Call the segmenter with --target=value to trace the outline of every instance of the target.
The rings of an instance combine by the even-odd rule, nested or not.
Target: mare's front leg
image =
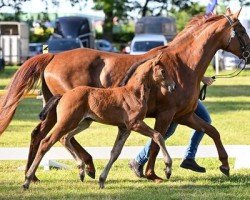
[[[140,121],[133,125],[132,130],[133,130],[147,136],[151,137],[155,143],[159,146],[162,152],[164,160],[166,166],[166,170],[165,171],[167,179],[169,179],[172,173],[172,160],[166,148],[164,139],[160,132],[157,131],[152,129],[148,126],[142,121]],[[163,180],[154,174],[156,176],[154,176],[151,174],[150,175],[152,176],[149,176],[149,172],[147,170],[146,173],[147,178],[148,178],[157,182],[157,181],[161,181]],[[152,168],[151,173],[153,173],[155,173],[154,172]],[[154,167],[154,162],[153,165]],[[150,153],[151,155],[151,152]]]
[[[203,132],[204,132],[212,138],[216,146],[218,152],[219,158],[219,159],[222,163],[222,165],[220,167],[221,172],[227,176],[229,176],[230,167],[229,166],[228,160],[228,156],[226,151],[223,145],[221,140],[220,135],[216,128],[206,122],[200,118],[194,113],[191,113],[190,115],[183,117],[180,119],[178,119],[178,123],[189,126],[190,127],[198,131]]]
[[[117,127],[119,128],[117,137],[113,147],[111,153],[110,159],[108,163],[105,167],[102,173],[99,178],[99,184],[100,188],[104,188],[104,184],[107,178],[109,172],[113,164],[117,159],[120,154],[123,147],[127,139],[130,134],[131,131],[123,127]]]

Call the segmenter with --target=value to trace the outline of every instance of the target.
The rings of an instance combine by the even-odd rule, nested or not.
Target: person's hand
[[[202,82],[207,85],[209,86],[212,85],[215,80],[216,79],[214,79],[210,77],[205,77],[205,76],[202,78]]]

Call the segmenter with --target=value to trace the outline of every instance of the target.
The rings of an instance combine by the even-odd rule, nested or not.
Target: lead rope
[[[213,80],[220,78],[232,78],[237,76],[245,69],[246,65],[247,57],[245,58],[243,59],[245,60],[241,59],[241,60],[237,67],[237,69],[233,72],[229,74],[219,75],[212,76],[211,78],[215,79]],[[204,84],[201,89],[200,91],[199,98],[201,101],[205,100],[206,96],[207,84]],[[244,61],[244,66],[238,71],[239,68],[243,61]]]

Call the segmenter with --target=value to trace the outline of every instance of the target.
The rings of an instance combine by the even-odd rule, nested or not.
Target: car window
[[[81,47],[79,42],[78,42],[74,40],[62,40],[64,41],[56,39],[54,40],[50,40],[48,43],[48,47],[50,51],[64,51],[73,49],[78,48],[80,48]]]
[[[141,52],[139,51],[145,52],[151,50],[153,48],[164,45],[164,42],[162,41],[137,41],[139,42],[135,42],[132,50],[134,51],[138,51]]]

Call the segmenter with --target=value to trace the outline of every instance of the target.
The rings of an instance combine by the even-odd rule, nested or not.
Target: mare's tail
[[[7,92],[0,99],[0,135],[2,134],[9,124],[14,114],[18,104],[21,100],[24,95],[28,93],[39,79],[46,67],[50,62],[53,59],[54,55],[52,54],[43,54],[34,57],[26,61],[19,69],[14,75],[11,81],[11,82],[7,88]]]
[[[53,108],[54,110],[57,105],[62,96],[63,95],[56,95],[51,98],[49,100],[46,104],[45,107],[44,107],[39,115],[40,120],[43,120],[41,121],[45,120],[49,112],[50,112]]]

